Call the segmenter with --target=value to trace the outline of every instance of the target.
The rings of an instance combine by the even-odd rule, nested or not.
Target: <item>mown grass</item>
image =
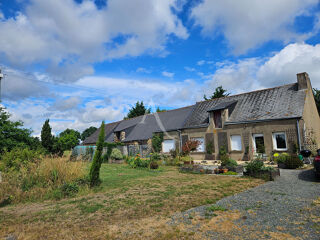
[[[167,228],[167,218],[176,212],[180,212],[199,205],[213,204],[219,199],[261,184],[264,181],[257,179],[226,177],[207,175],[200,175],[180,173],[176,167],[168,167],[162,166],[159,170],[133,169],[126,165],[108,164],[103,164],[101,170],[102,185],[93,189],[87,189],[79,192],[77,197],[58,201],[50,201],[20,205],[2,208],[0,214],[1,223],[0,230],[0,238],[12,233],[18,237],[23,235],[25,239],[54,239],[58,238],[65,239],[111,239],[115,238],[119,239],[138,238],[157,239],[166,236],[165,232],[175,235],[175,231]],[[176,236],[185,235],[178,232]]]

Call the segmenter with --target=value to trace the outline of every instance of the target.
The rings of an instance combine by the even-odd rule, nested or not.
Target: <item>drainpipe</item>
[[[298,118],[297,121],[297,129],[298,141],[299,153],[302,149],[301,148],[300,135],[299,120]]]
[[[181,134],[181,130],[177,130],[177,131],[179,135],[179,154],[182,150],[182,143]]]

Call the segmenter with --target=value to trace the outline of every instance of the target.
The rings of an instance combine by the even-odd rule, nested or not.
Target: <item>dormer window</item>
[[[222,121],[221,114],[221,110],[217,110],[219,111],[213,111],[213,117],[215,128],[222,128]]]

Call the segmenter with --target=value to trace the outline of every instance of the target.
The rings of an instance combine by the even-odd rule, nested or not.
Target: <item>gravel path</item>
[[[199,238],[208,239],[297,239],[320,240],[320,182],[314,178],[312,170],[281,170],[281,176],[272,182],[268,182],[255,188],[249,190],[220,200],[215,205],[228,210],[226,211],[209,211],[207,206],[203,206],[191,209],[172,218],[171,225],[183,225],[187,231],[192,232]]]

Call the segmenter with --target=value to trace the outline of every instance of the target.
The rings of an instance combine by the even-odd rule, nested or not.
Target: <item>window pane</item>
[[[192,138],[192,140],[197,141],[201,142],[200,143],[200,144],[197,149],[196,151],[199,152],[204,152],[205,151],[204,144],[204,138]]]
[[[277,149],[284,149],[288,148],[286,146],[285,134],[275,134],[276,138],[276,141]]]
[[[175,141],[173,140],[164,140],[162,144],[162,146],[163,152],[168,153],[166,152],[170,152],[171,149],[175,149]]]
[[[231,149],[234,150],[238,151],[242,150],[242,148],[241,135],[232,135],[231,138]]]

